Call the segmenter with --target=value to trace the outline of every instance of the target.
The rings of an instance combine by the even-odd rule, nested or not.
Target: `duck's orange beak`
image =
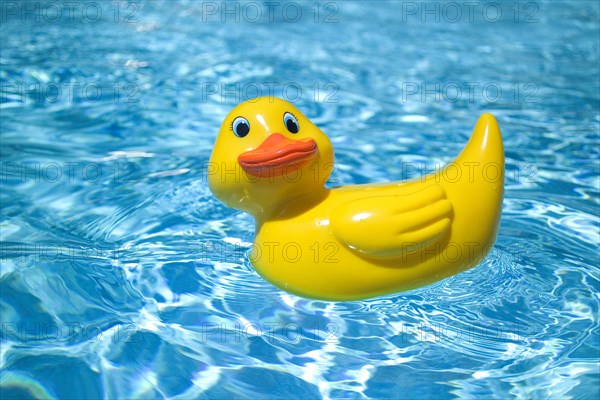
[[[298,140],[290,139],[279,133],[273,133],[256,149],[242,153],[238,157],[238,161],[243,169],[249,174],[256,177],[272,177],[287,174],[295,174],[298,170],[304,166],[316,155],[318,150],[316,142],[310,138],[306,138]]]

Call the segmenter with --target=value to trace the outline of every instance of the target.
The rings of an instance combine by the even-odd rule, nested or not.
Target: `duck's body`
[[[465,270],[479,263],[491,249],[497,233],[503,196],[504,158],[501,134],[494,118],[488,114],[481,117],[468,144],[456,160],[435,173],[406,182],[349,186],[327,189],[323,185],[331,170],[329,165],[332,155],[329,140],[306,119],[296,119],[290,135],[298,137],[295,141],[279,133],[283,129],[263,124],[258,146],[253,143],[235,156],[240,173],[239,180],[215,173],[208,178],[214,193],[232,206],[249,211],[255,216],[257,225],[256,243],[249,258],[256,270],[269,281],[281,288],[304,296],[332,300],[352,300],[411,289],[431,283]],[[292,105],[279,99],[270,99],[274,103],[266,104],[267,99],[258,99],[255,104],[241,104],[227,119],[243,114],[247,119],[248,109],[255,110],[256,122],[267,121],[268,117],[291,112],[302,115]],[[218,139],[211,159],[227,172],[235,168],[224,161]],[[228,146],[233,152],[241,150]]]

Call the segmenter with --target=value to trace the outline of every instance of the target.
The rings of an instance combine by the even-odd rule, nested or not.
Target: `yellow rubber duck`
[[[252,214],[256,222],[256,239],[249,259],[257,272],[279,288],[306,297],[328,300],[357,300],[421,287],[466,270],[480,263],[491,249],[497,235],[503,198],[504,154],[501,134],[495,118],[489,113],[481,116],[467,145],[455,161],[428,175],[408,181],[326,188],[325,184],[333,168],[334,155],[331,142],[323,132],[289,102],[271,97],[263,97],[244,102],[233,109],[225,119],[216,139],[208,171],[208,183],[213,194],[227,205]]]

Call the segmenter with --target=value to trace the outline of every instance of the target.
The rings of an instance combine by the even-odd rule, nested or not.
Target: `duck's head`
[[[246,211],[258,216],[262,214],[269,214],[302,196],[322,193],[325,184],[333,168],[333,151],[331,143],[325,134],[295,107],[287,101],[271,97],[262,97],[244,102],[233,109],[225,119],[216,139],[208,169],[208,183],[213,194],[230,207]]]

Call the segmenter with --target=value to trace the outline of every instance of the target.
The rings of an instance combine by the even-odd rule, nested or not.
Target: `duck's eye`
[[[299,130],[299,125],[297,120],[295,116],[288,112],[287,111],[284,115],[284,123],[289,132],[296,134]]]
[[[249,123],[245,118],[241,117],[236,117],[238,118],[235,118],[232,124],[232,129],[236,136],[240,137],[244,137],[249,133],[250,129],[250,125]]]

